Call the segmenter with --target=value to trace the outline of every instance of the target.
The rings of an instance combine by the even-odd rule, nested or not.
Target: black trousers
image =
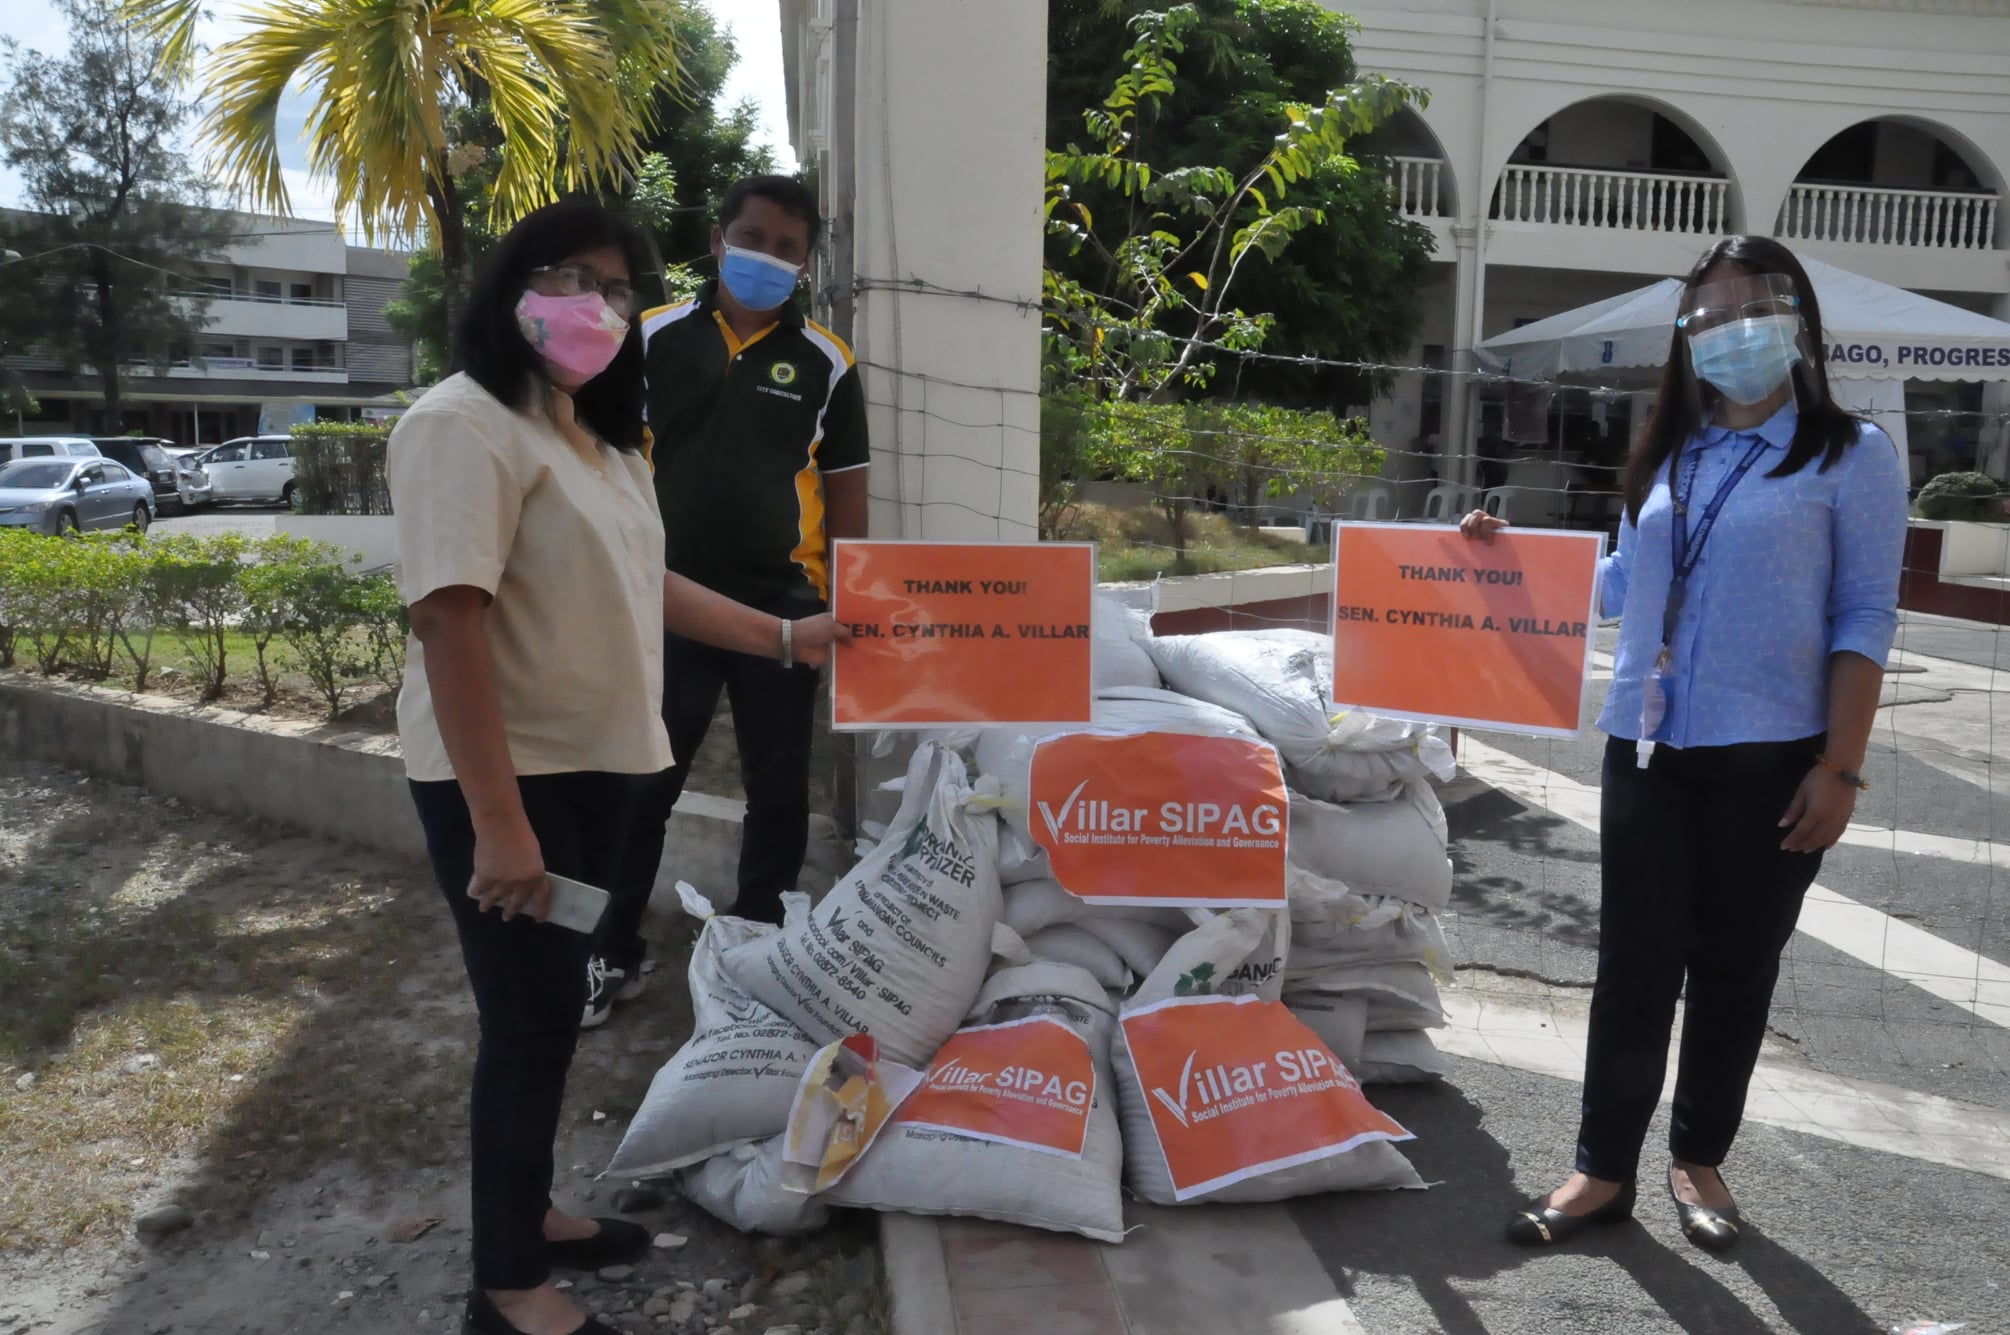
[[[1660,745],[1646,771],[1637,767],[1634,742],[1613,738],[1604,758],[1601,810],[1601,918],[1598,964],[1591,1011],[1577,1169],[1602,1180],[1631,1181],[1663,1085],[1675,1006],[1687,983],[1683,1026],[1669,1148],[1674,1158],[1705,1166],[1721,1165],[1736,1135],[1768,1019],[1781,953],[1793,933],[1803,898],[1819,870],[1822,855],[1783,852],[1779,822],[1823,746],[1822,737],[1793,742],[1678,749]]]
[[[479,1016],[480,1036],[470,1101],[472,1229],[475,1283],[486,1290],[535,1288],[548,1277],[542,1222],[551,1204],[555,1136],[586,997],[589,936],[520,915],[506,924],[498,911],[485,912],[465,893],[472,879],[475,838],[469,813],[458,782],[411,783],[437,881],[453,915]],[[599,886],[609,885],[632,816],[638,780],[630,775],[572,773],[519,779],[524,806],[548,871]]]
[[[664,720],[677,764],[643,784],[635,823],[613,889],[614,899],[595,942],[595,951],[622,968],[638,966],[647,951],[639,932],[662,857],[667,824],[685,785],[691,762],[709,731],[722,690],[730,705],[746,801],[734,915],[779,924],[781,894],[795,889],[808,850],[809,768],[820,673],[801,666],[785,668],[775,659],[731,652],[671,634],[665,640]],[[772,614],[798,619],[823,611],[823,604],[802,596],[762,608]]]

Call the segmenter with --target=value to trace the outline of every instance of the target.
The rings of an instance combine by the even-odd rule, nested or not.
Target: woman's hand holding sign
[[[829,661],[836,643],[850,639],[850,628],[837,623],[830,613],[821,613],[794,621],[792,629],[792,655],[794,662],[806,667],[819,668]]]
[[[1469,540],[1490,542],[1495,533],[1509,526],[1508,521],[1477,509],[1464,516],[1459,525],[1461,534]]]

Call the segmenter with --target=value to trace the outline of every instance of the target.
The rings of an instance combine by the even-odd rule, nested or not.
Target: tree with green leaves
[[[1377,378],[1237,359],[1236,352],[1262,350],[1340,360],[1392,362],[1406,354],[1420,316],[1419,284],[1432,250],[1428,231],[1404,219],[1377,163],[1356,156],[1362,140],[1406,105],[1423,101],[1422,91],[1357,69],[1349,41],[1353,21],[1311,0],[1193,0],[1170,10],[1151,0],[1050,0],[1049,148],[1050,304],[1057,309],[1050,363],[1063,377],[1087,377],[1122,397],[1229,394],[1334,407],[1366,398]],[[1214,374],[1232,362],[1233,378]]]
[[[654,129],[641,142],[641,156],[628,176],[597,191],[609,203],[623,208],[647,231],[663,264],[664,297],[673,301],[689,294],[701,281],[689,266],[706,257],[711,225],[726,188],[743,177],[773,170],[772,154],[755,142],[759,111],[750,101],[722,109],[719,100],[737,57],[731,36],[710,13],[695,3],[682,8],[678,26],[681,61],[676,84],[655,89]],[[455,175],[470,266],[478,266],[499,234],[490,223],[493,188],[505,140],[486,101],[477,97],[450,119],[448,162]],[[429,384],[444,374],[450,360],[446,270],[440,253],[431,249],[414,255],[400,298],[386,310],[393,327],[416,341],[420,350],[419,379]]]
[[[248,27],[203,59],[195,36],[202,0],[128,0],[130,10],[165,42],[165,55],[183,71],[205,68],[206,132],[227,185],[254,207],[285,213],[289,200],[280,158],[278,107],[290,88],[303,84],[311,97],[305,130],[311,172],[330,181],[337,214],[356,219],[364,236],[428,237],[440,252],[450,326],[469,272],[470,258],[460,165],[449,128],[457,111],[483,101],[501,139],[489,188],[488,226],[499,229],[560,195],[626,179],[641,158],[643,138],[657,127],[655,91],[678,80],[680,4],[670,0],[257,0],[235,7]]]
[[[23,256],[0,271],[0,342],[14,348],[34,347],[76,374],[96,374],[109,431],[122,431],[125,376],[141,365],[163,370],[206,324],[205,301],[186,295],[184,276],[198,263],[216,258],[236,227],[229,216],[209,209],[206,191],[175,142],[190,110],[174,89],[162,43],[124,22],[115,0],[57,0],[71,30],[70,50],[59,58],[0,41],[8,88],[0,101],[0,159],[21,175],[28,211],[0,224],[0,242]]]

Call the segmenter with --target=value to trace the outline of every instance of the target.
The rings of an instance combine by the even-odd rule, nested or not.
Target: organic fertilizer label
[[[1346,1153],[1367,1142],[1409,1140],[1412,1135],[1368,1104],[1358,1084],[1316,1035],[1279,1003],[1250,997],[1202,996],[1169,999],[1125,1015],[1120,1025],[1177,1200],[1184,1201],[1257,1176]]]
[[[833,727],[843,729],[971,724],[1038,724],[1087,722],[1091,719],[1095,550],[1092,544],[971,544],[845,540],[835,544],[832,577],[832,615],[850,627],[852,639],[837,647],[832,666]]]
[[[1099,904],[1191,907],[1280,907],[1286,903],[1288,798],[1277,751],[1267,743],[1243,739],[1151,732],[1124,736],[1077,732],[1038,742],[1030,765],[1031,827],[1036,842],[1047,852],[1055,879],[1076,897]]]
[[[1051,1017],[1037,1016],[1005,1023],[961,1029],[940,1049],[921,1086],[902,1106],[898,1119],[901,1124],[1073,1158],[1082,1154],[1096,1089],[1095,1066],[1087,1043],[1079,1033]]]

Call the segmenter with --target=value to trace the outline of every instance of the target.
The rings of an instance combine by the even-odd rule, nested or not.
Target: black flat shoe
[[[1561,1244],[1591,1225],[1621,1222],[1631,1218],[1637,1198],[1636,1183],[1628,1181],[1611,1201],[1591,1212],[1579,1215],[1566,1214],[1547,1205],[1547,1197],[1532,1200],[1525,1209],[1510,1218],[1506,1231],[1509,1242],[1525,1246],[1545,1246]]]
[[[478,1288],[470,1292],[462,1325],[462,1335],[523,1335],[522,1331],[511,1323],[494,1305],[483,1290]],[[569,1335],[623,1335],[617,1329],[589,1316]]]
[[[1720,1212],[1709,1207],[1682,1202],[1676,1195],[1671,1169],[1667,1181],[1669,1196],[1676,1204],[1680,1226],[1685,1237],[1693,1244],[1707,1251],[1718,1253],[1727,1251],[1737,1243],[1740,1235],[1740,1217],[1735,1206],[1728,1212]]]
[[[599,1232],[587,1238],[563,1241],[546,1241],[546,1260],[550,1266],[572,1269],[596,1270],[603,1266],[633,1260],[645,1254],[651,1245],[651,1235],[647,1229],[630,1221],[610,1218],[598,1218]]]

